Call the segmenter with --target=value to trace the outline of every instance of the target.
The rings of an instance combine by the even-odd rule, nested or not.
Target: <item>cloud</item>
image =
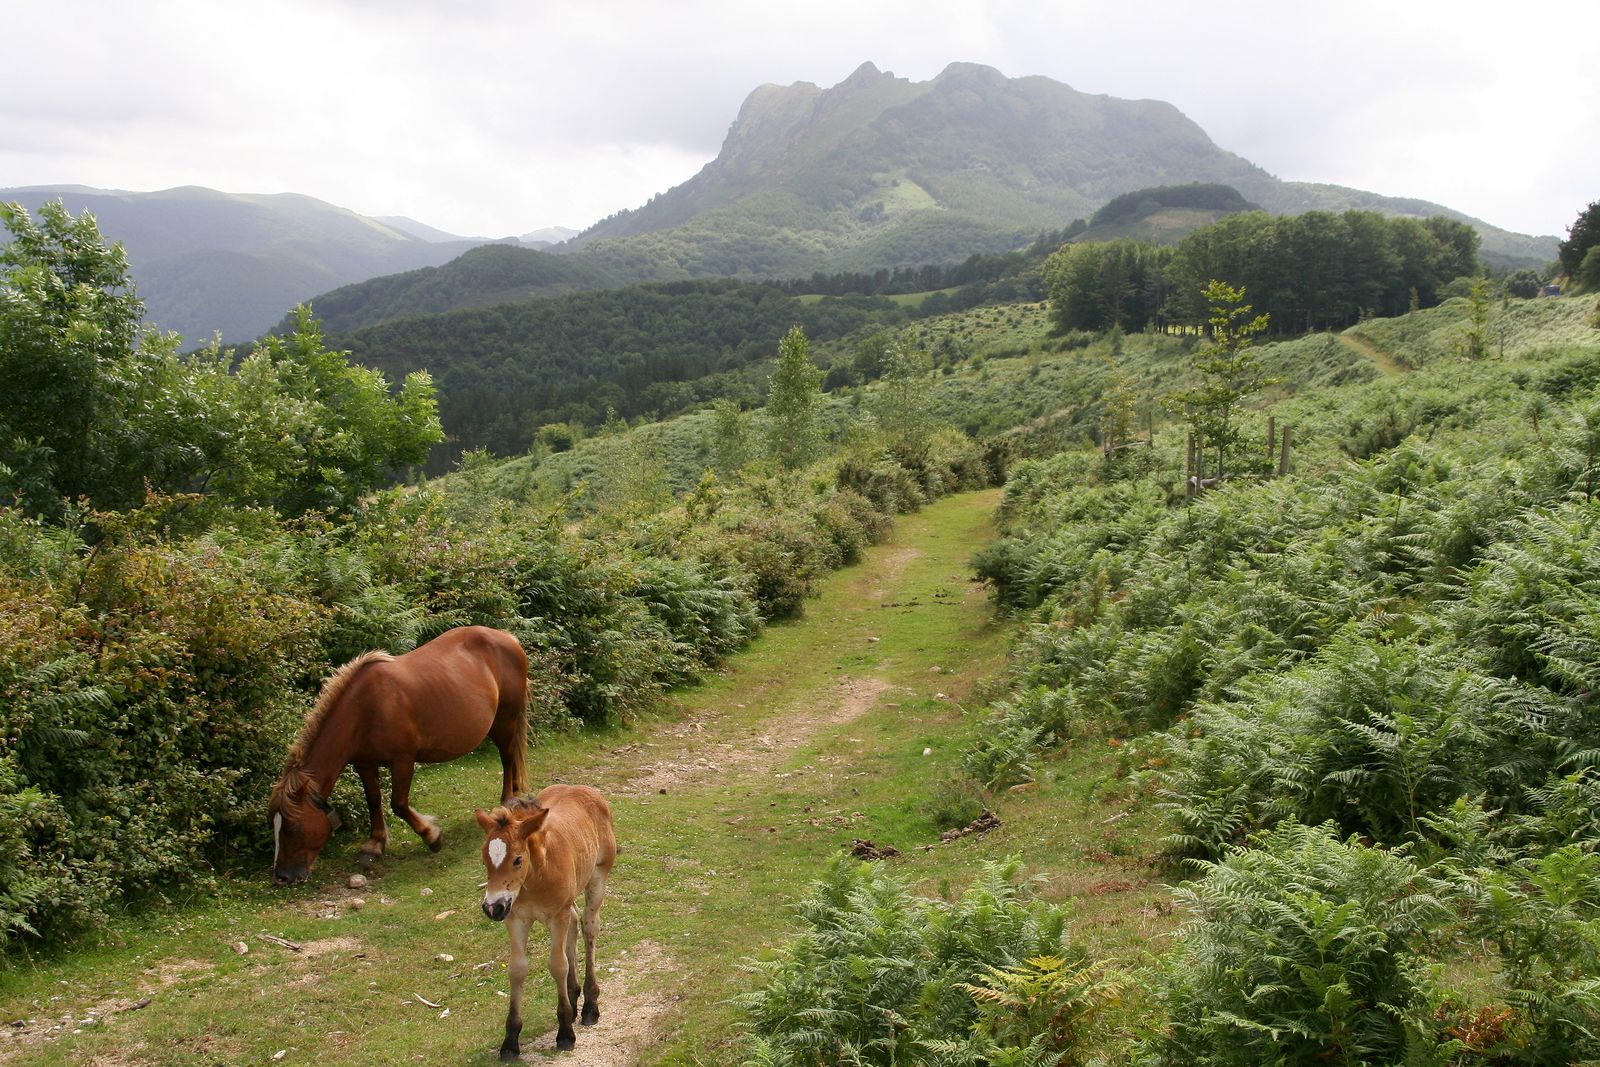
[[[1585,0],[1555,0],[1514,18],[1501,6],[1437,2],[1298,5],[1286,2],[1095,4],[957,0],[818,0],[801,8],[728,0],[438,3],[427,0],[258,0],[246,6],[182,0],[150,6],[67,0],[12,12],[9,90],[1,104],[0,185],[72,182],[140,189],[199,183],[233,191],[300,191],[372,214],[404,213],[457,232],[508,234],[548,224],[583,225],[685,180],[714,156],[745,95],[761,83],[835,85],[865,60],[912,80],[928,80],[952,60],[986,63],[1011,76],[1043,74],[1086,92],[1171,101],[1219,143],[1278,175],[1432,199],[1514,229],[1554,232],[1577,215],[1600,168],[1600,140],[1578,132],[1600,128],[1600,102],[1583,65],[1560,56],[1562,43],[1600,36],[1600,7]]]

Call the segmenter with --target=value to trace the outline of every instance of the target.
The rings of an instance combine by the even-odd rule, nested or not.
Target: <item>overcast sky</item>
[[[760,83],[836,85],[864,61],[920,82],[957,60],[989,64],[1009,76],[1045,75],[1085,92],[1171,101],[1219,144],[1285,179],[1321,181],[1439,202],[1513,231],[1562,236],[1583,206],[1600,197],[1600,79],[1588,57],[1600,35],[1600,0],[1464,0],[1131,2],[1059,0],[818,0],[777,4],[754,0],[163,0],[147,3],[23,0],[8,7],[0,93],[0,186],[69,183],[144,191],[193,183],[232,192],[302,192],[369,215],[405,215],[462,235],[504,236],[554,224],[580,228],[685,180],[714,157],[745,96]]]

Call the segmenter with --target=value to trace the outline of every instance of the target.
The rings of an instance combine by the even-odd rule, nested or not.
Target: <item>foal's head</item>
[[[274,883],[281,886],[305,881],[320,850],[340,824],[339,817],[325,797],[316,789],[308,776],[291,771],[286,773],[272,793],[269,812],[274,844]]]
[[[534,863],[527,847],[529,839],[544,825],[548,810],[531,801],[515,801],[491,811],[475,810],[475,819],[487,834],[482,854],[488,875],[482,909],[491,920],[501,921],[507,916]]]

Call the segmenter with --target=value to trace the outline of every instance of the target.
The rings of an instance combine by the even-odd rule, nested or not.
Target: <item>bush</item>
[[[1403,851],[1390,851],[1339,840],[1331,826],[1317,828],[1289,822],[1258,840],[1254,848],[1233,848],[1221,862],[1203,864],[1204,876],[1175,890],[1176,898],[1190,913],[1159,976],[1157,995],[1167,1014],[1168,1030],[1147,1042],[1156,1063],[1180,1065],[1399,1063],[1418,1045],[1432,1043],[1428,976],[1417,953],[1450,914],[1427,877]]]
[[[950,903],[915,897],[880,865],[864,864],[836,855],[798,910],[801,930],[772,960],[745,962],[757,979],[757,988],[734,999],[746,1014],[751,1051],[748,1062],[785,1067],[933,1062],[981,1063],[1005,1049],[1050,1049],[1053,1057],[1033,1062],[1061,1063],[1070,1046],[1115,988],[1101,980],[1064,941],[1065,917],[1059,909],[1027,900],[1016,860],[987,865],[960,899]],[[1000,1014],[980,1006],[1031,988],[1032,992]]]

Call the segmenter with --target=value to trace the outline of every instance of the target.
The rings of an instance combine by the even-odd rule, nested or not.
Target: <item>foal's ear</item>
[[[497,828],[497,824],[494,818],[482,809],[475,809],[474,816],[477,823],[486,833],[491,833]]]
[[[548,816],[548,809],[541,807],[515,822],[515,831],[518,836],[525,840],[540,828]]]

